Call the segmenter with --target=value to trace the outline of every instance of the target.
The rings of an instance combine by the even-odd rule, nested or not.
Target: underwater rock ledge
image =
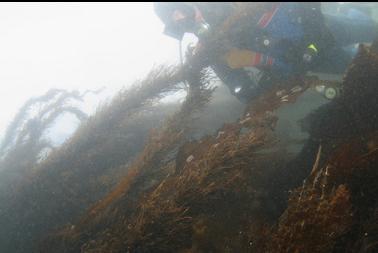
[[[242,119],[232,124],[227,124],[213,136],[205,137],[198,141],[185,142],[181,137],[185,119],[190,110],[182,110],[162,128],[153,134],[125,180],[101,202],[91,208],[79,222],[50,235],[40,246],[39,252],[105,252],[109,253],[136,252],[286,252],[292,253],[317,252],[378,252],[378,184],[378,119],[374,116],[378,109],[378,55],[372,48],[361,47],[358,55],[348,70],[343,83],[343,91],[340,97],[321,108],[310,117],[310,133],[317,152],[311,154],[313,163],[308,167],[288,167],[293,159],[283,148],[275,148],[279,142],[273,132],[277,119],[274,111],[284,103],[293,103],[303,92],[290,92],[291,88],[298,86],[296,82],[276,87],[248,106]],[[315,84],[317,80],[308,80],[300,84],[304,91]],[[275,94],[283,89],[288,92],[285,102]],[[296,174],[306,174],[305,178],[292,177]],[[286,190],[290,190],[289,199],[286,203]],[[271,152],[261,152],[267,149]]]

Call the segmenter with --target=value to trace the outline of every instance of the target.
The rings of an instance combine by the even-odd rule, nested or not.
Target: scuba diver
[[[199,69],[210,66],[221,80],[229,87],[231,93],[242,101],[247,101],[259,95],[278,80],[284,80],[292,77],[305,75],[308,71],[338,74],[343,73],[351,61],[355,53],[345,50],[348,46],[358,43],[371,42],[376,36],[377,26],[371,19],[344,15],[322,14],[320,3],[279,3],[275,2],[267,3],[246,3],[234,2],[210,3],[158,2],[153,5],[156,13],[165,25],[164,33],[169,36],[181,41],[185,33],[194,33],[198,38],[198,42],[195,48],[188,49],[187,67]]]

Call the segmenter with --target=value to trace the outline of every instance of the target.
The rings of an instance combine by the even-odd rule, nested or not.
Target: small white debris
[[[281,100],[286,99],[288,99],[289,96],[287,95],[284,96],[283,97],[282,95]]]
[[[363,234],[366,236],[368,236],[368,233]]]
[[[275,114],[274,115],[273,111],[266,111],[265,114],[267,116],[274,116]]]
[[[186,160],[187,163],[190,163],[194,158],[193,154],[192,156],[191,154]]]
[[[325,85],[316,85],[315,88],[317,92],[322,93],[323,93],[325,89]]]
[[[302,87],[300,86],[296,86],[292,88],[291,91],[293,93],[299,92],[302,91]]]
[[[216,138],[217,139],[226,132],[222,131],[219,131],[221,132],[218,132],[218,134]]]
[[[219,145],[219,143],[217,143],[213,145],[213,148],[217,148]]]
[[[288,102],[289,100],[288,101],[289,96],[288,95],[284,95],[286,96],[281,97],[281,102]]]
[[[239,121],[240,124],[243,124],[251,119],[251,117],[248,117],[243,120]]]
[[[279,97],[281,97],[285,92],[285,90],[280,90],[276,92],[276,96]]]

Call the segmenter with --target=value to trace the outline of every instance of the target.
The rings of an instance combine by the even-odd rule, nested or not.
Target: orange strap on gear
[[[245,67],[269,66],[273,64],[274,60],[273,58],[266,55],[249,50],[235,48],[231,48],[227,53],[222,56],[222,60],[231,68],[233,69],[237,69]]]

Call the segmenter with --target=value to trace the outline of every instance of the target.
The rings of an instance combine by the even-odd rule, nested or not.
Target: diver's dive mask
[[[170,17],[166,23],[164,34],[165,34],[176,39],[181,40],[186,32],[191,32],[195,33],[196,27],[195,12],[193,9],[186,6],[186,8],[182,8],[174,9],[171,14]],[[182,7],[184,6],[179,6]]]
[[[202,20],[196,20],[196,13],[194,9],[190,8],[184,8],[182,9],[177,9],[173,11],[171,17],[167,23],[166,21],[166,26],[164,32],[164,34],[177,39],[180,40],[182,39],[185,33],[193,33],[200,38],[207,34],[210,28],[209,24]]]

